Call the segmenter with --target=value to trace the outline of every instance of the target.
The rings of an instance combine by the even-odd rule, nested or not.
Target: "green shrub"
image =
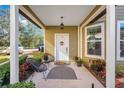
[[[4,85],[6,85],[10,83],[10,63],[6,63],[8,64],[5,64],[1,66],[0,67],[0,87]],[[19,63],[20,65],[24,63],[27,57],[27,55],[24,55],[19,58]]]
[[[7,85],[7,88],[35,88],[35,84],[32,82],[17,82],[19,83],[11,84]]]
[[[19,60],[19,65],[21,65],[26,62],[27,55],[24,55],[20,57]]]
[[[80,66],[78,67],[82,66],[83,62],[83,59],[79,58],[76,62],[77,62],[77,66]]]
[[[93,60],[93,63],[91,65],[91,69],[96,71],[99,72],[104,70],[105,68],[105,66],[106,64],[104,60],[97,59],[99,60]]]
[[[78,61],[79,59],[79,57],[77,56],[75,56],[75,61]]]
[[[43,56],[43,52],[33,52],[32,55],[33,55],[33,59],[37,62],[40,62]]]
[[[8,64],[5,64],[1,66],[0,67],[0,87],[6,84],[9,84],[9,80],[10,72],[10,63],[6,63]]]
[[[91,67],[91,69],[96,71],[97,69],[97,65],[96,64],[92,64]]]

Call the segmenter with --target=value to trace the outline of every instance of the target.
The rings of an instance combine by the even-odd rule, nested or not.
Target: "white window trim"
[[[117,60],[120,61],[124,61],[124,57],[120,57],[120,24],[123,23],[124,23],[124,20],[118,20],[117,23]]]
[[[46,42],[45,39],[46,41],[45,36],[45,29],[43,29],[43,37],[44,49],[44,53],[46,53]],[[42,30],[42,29],[41,28],[41,30]]]
[[[85,27],[85,57],[89,57],[94,58],[104,59],[105,58],[105,54],[104,56],[105,53],[105,49],[104,51],[105,46],[104,42],[105,43],[104,39],[105,35],[105,32],[104,23],[100,23],[98,24],[92,25]],[[95,55],[91,55],[87,53],[87,29],[92,27],[96,27],[97,26],[101,26],[102,31],[101,29],[102,38],[101,41],[101,48],[102,46],[101,50],[102,48],[101,52],[101,56]]]

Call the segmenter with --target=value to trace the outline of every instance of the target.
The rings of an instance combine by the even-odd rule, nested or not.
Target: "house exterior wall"
[[[85,64],[89,65],[89,60],[92,59],[98,59],[96,58],[86,57],[85,54],[85,48],[86,50],[85,45],[85,29],[86,25],[83,29],[82,27],[82,57],[85,63]],[[99,19],[97,20],[93,23],[88,24],[87,26],[99,23],[104,23],[105,27],[104,30],[106,30],[106,21],[105,22],[106,18],[106,15],[104,15]],[[106,60],[106,37],[104,41],[105,42],[104,45],[105,45],[104,54],[105,58],[103,59]],[[106,31],[105,32],[105,38],[106,36]]]
[[[73,60],[76,55],[77,57],[78,53],[78,26],[67,26],[63,28],[65,29],[61,30],[59,26],[47,26],[45,32],[45,52],[48,53],[52,54],[54,56],[55,41],[55,34],[58,33],[69,33],[69,60]]]
[[[124,6],[123,5],[119,5],[118,7],[117,5],[115,9],[117,10],[115,10],[116,16],[115,15],[117,21],[118,20],[124,20]]]
[[[121,6],[117,6],[115,7],[115,14],[116,15],[115,18],[116,18],[116,26],[115,27],[116,27],[116,32],[117,32],[117,20],[124,20],[124,6],[121,5]],[[88,63],[89,59],[93,59],[93,58],[88,58],[88,57],[85,57],[85,27],[83,28],[83,30],[82,30],[82,40],[83,40],[82,46],[83,46],[83,51],[82,52],[83,52],[83,59],[84,59],[84,61],[86,61]],[[92,24],[100,23],[100,22],[104,22],[106,27],[106,15],[103,16],[104,16],[99,19],[97,21]],[[122,65],[121,64],[124,64],[124,61],[119,61],[119,60],[117,60],[117,41],[116,42],[115,44],[116,44],[116,53],[115,53],[116,54],[116,64]],[[116,40],[117,40],[117,33],[116,33]],[[105,38],[105,44],[106,44],[106,38]],[[106,34],[105,34],[105,37],[106,37]],[[106,57],[106,55],[105,56]],[[106,58],[105,59],[106,60]],[[90,24],[89,24],[90,25]],[[106,28],[105,28],[106,29]],[[106,46],[106,45],[105,46]],[[106,48],[105,48],[106,49]],[[106,50],[105,50],[106,51]],[[106,53],[105,53],[106,54]]]
[[[115,8],[116,10],[115,10],[115,14],[117,15],[115,17],[116,18],[116,32],[117,32],[117,22],[118,20],[124,20],[124,6],[123,5],[116,6],[116,8]],[[116,59],[117,62],[116,62],[117,64],[124,64],[124,61],[120,61]],[[116,52],[117,52],[117,46],[116,46]],[[117,57],[117,53],[116,53],[116,57]],[[117,35],[117,33],[116,34]],[[117,38],[117,36],[116,37]],[[117,40],[117,39],[116,39]],[[117,42],[117,41],[116,41]],[[116,44],[117,44],[117,43]]]

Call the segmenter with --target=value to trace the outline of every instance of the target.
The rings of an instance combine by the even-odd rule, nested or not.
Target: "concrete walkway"
[[[103,88],[103,85],[89,72],[86,68],[82,66],[83,67],[77,67],[75,63],[73,62],[72,61],[70,65],[67,65],[67,66],[72,68],[75,72],[77,77],[77,80],[65,79],[50,79],[44,80],[43,78],[43,74],[41,73],[34,72],[34,74],[25,81],[29,81],[31,80],[35,83],[37,88],[91,88],[91,84],[94,83],[95,88]],[[55,63],[51,63],[49,66],[49,70],[46,72],[46,76],[47,76],[50,70],[56,66],[58,66],[53,64]]]
[[[0,62],[0,66],[1,66],[10,62],[10,56],[9,58],[8,56],[9,60],[8,61],[1,63]],[[22,55],[22,54],[18,56],[20,57],[24,55]]]
[[[10,62],[11,61],[5,61],[7,62],[0,63],[0,67],[1,66]]]

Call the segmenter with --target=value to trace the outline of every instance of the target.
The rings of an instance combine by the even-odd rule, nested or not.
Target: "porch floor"
[[[34,82],[37,88],[91,88],[91,84],[94,83],[94,87],[97,88],[103,88],[104,86],[90,73],[84,66],[80,67],[77,67],[75,63],[73,62],[72,61],[70,65],[66,65],[71,68],[75,71],[77,78],[78,79],[73,80],[75,79],[46,79],[48,80],[43,79],[43,74],[41,73],[34,72],[34,74],[26,80],[27,82],[31,80]],[[54,65],[54,62],[53,62],[49,64],[49,68],[47,72],[46,73],[46,78],[48,74],[51,69],[59,65]]]

